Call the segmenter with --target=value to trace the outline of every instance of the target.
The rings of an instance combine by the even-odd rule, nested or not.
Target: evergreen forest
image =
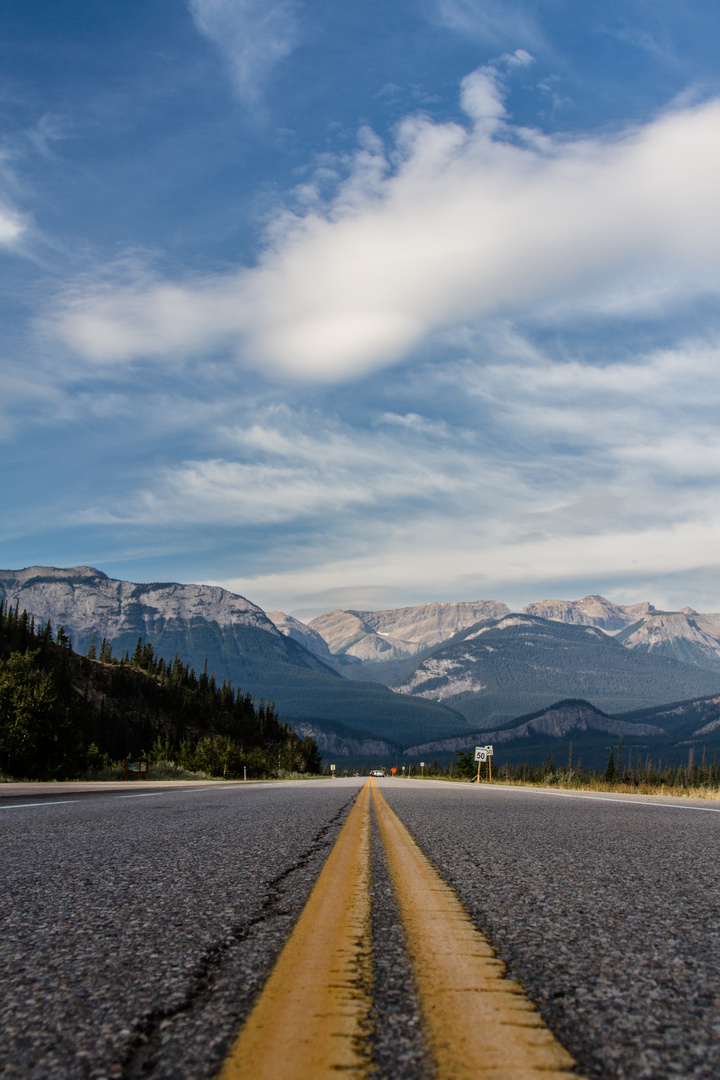
[[[92,642],[85,657],[73,652],[71,640],[61,626],[54,635],[50,622],[38,627],[25,611],[0,603],[0,774],[6,779],[56,780],[105,774],[127,757],[149,757],[156,763],[171,763],[175,769],[227,778],[258,778],[321,771],[321,761],[313,738],[300,738],[289,725],[279,721],[273,702],[256,705],[252,697],[225,680],[219,687],[206,665],[200,676],[176,655],[170,664],[157,656],[152,645],[139,638],[134,652],[115,656],[108,641]]]

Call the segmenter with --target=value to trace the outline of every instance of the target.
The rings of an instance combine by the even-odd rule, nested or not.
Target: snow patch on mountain
[[[507,629],[516,626],[531,626],[535,625],[529,620],[518,616],[509,616],[503,618],[500,622],[490,624],[492,625],[482,627],[465,637],[464,641],[471,641],[490,631]]]
[[[486,688],[485,684],[467,674],[454,677],[453,672],[464,667],[464,662],[474,660],[470,654],[464,654],[457,659],[439,659],[427,658],[404,685],[396,689],[397,693],[415,696],[438,701],[466,692],[480,692]]]
[[[486,689],[487,685],[466,675],[464,678],[448,679],[443,685],[427,689],[414,691],[413,696],[440,702],[444,700],[466,692],[479,693]],[[398,689],[397,693],[407,693],[406,689]]]

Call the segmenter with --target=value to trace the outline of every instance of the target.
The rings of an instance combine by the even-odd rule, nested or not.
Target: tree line
[[[278,718],[274,703],[261,700],[257,707],[252,697],[226,680],[219,685],[206,666],[200,676],[177,655],[169,662],[157,655],[152,645],[140,638],[132,655],[114,656],[111,644],[104,637],[98,647],[94,638],[85,657],[73,652],[71,638],[61,626],[54,635],[50,622],[37,625],[27,613],[0,602],[0,771],[10,777],[34,779],[66,779],[106,769],[130,755],[175,763],[180,768],[228,778],[276,776],[284,772],[315,773],[322,769],[315,740],[300,737]]]
[[[663,763],[662,758],[655,761],[649,756],[635,758],[632,751],[623,752],[622,740],[610,747],[607,765],[599,769],[583,767],[579,759],[573,762],[571,742],[567,764],[557,764],[554,755],[540,763],[493,763],[493,776],[500,780],[520,782],[585,786],[602,785],[630,788],[660,787],[682,789],[702,787],[720,789],[720,761],[708,761],[704,748],[699,762],[695,759],[693,749],[689,750],[687,764]],[[445,775],[460,779],[473,779],[478,773],[473,751],[456,751],[456,761],[443,768],[435,762],[425,769],[427,775]],[[481,764],[480,779],[488,778],[488,764]]]

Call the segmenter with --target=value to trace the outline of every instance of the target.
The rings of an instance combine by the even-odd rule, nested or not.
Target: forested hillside
[[[398,696],[383,685],[344,678],[318,655],[279,631],[259,607],[243,597],[218,587],[167,582],[140,584],[113,579],[91,567],[70,568],[32,567],[20,571],[0,570],[0,599],[34,615],[36,620],[51,621],[71,634],[78,650],[86,654],[94,635],[106,637],[116,653],[133,652],[139,636],[152,643],[156,654],[168,662],[177,654],[199,671],[207,659],[208,668],[254,695],[272,699],[286,721],[330,721],[408,744],[421,739],[453,734],[465,726],[462,717],[434,701]]]
[[[315,741],[301,738],[278,718],[273,703],[256,705],[250,695],[224,681],[220,687],[206,670],[199,676],[177,656],[170,664],[156,657],[153,646],[139,639],[132,655],[114,656],[108,641],[92,642],[86,656],[76,654],[63,627],[54,636],[50,623],[37,627],[26,613],[0,603],[0,773],[17,778],[58,779],[82,775],[129,755],[151,754],[155,758],[174,760],[184,768],[227,777],[275,775],[280,771],[319,772],[320,762]]]
[[[442,702],[463,714],[476,731],[494,729],[518,716],[545,709],[559,700],[581,697],[611,715],[720,692],[720,673],[683,663],[671,657],[626,648],[616,640],[595,627],[558,622],[527,615],[511,615],[499,620],[491,620],[461,633],[427,655],[393,685],[397,693],[421,696]]]

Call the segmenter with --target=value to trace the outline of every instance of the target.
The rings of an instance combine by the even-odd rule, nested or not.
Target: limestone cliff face
[[[376,633],[370,625],[361,617],[362,613],[351,612],[338,609],[314,619],[307,625],[322,636],[333,654],[353,656],[360,660],[389,660],[413,655],[421,647],[400,641],[389,636]]]
[[[599,595],[589,595],[578,601],[548,600],[526,605],[522,613],[556,621],[598,627],[608,633],[617,633],[655,610],[653,606],[647,602],[628,606],[614,604]]]
[[[425,649],[446,641],[457,632],[486,619],[500,618],[510,612],[506,605],[496,601],[477,601],[444,604],[438,603],[378,611],[336,610],[312,620],[308,625],[326,640],[331,652],[348,654],[363,660],[399,659],[412,656]]]
[[[333,731],[316,722],[306,721],[301,720],[294,723],[294,730],[304,738],[308,736],[314,739],[321,753],[327,758],[333,755],[339,758],[350,757],[389,758],[397,754],[397,749],[385,740],[344,735]]]
[[[24,608],[37,619],[51,620],[55,628],[63,624],[79,651],[85,651],[94,632],[117,643],[132,634],[156,641],[173,629],[211,622],[224,630],[235,628],[258,630],[280,640],[280,633],[260,608],[246,599],[218,587],[175,583],[138,584],[114,579],[91,567],[64,569],[37,566],[17,571],[0,571],[0,598]]]
[[[720,671],[720,619],[714,615],[700,616],[689,607],[677,612],[652,612],[618,635],[618,640],[627,647],[660,656],[666,656],[701,667]]]
[[[361,618],[375,632],[426,648],[443,642],[458,632],[483,620],[501,618],[509,613],[508,607],[503,603],[496,601],[475,601],[452,603],[433,603],[412,607],[371,612],[350,612]]]
[[[649,603],[625,606],[613,604],[600,595],[590,595],[579,601],[563,601],[549,600],[523,607],[523,613],[554,621],[596,627],[613,636],[627,648],[673,659],[713,671],[720,671],[720,614],[701,615],[688,606],[676,612],[659,611]]]

